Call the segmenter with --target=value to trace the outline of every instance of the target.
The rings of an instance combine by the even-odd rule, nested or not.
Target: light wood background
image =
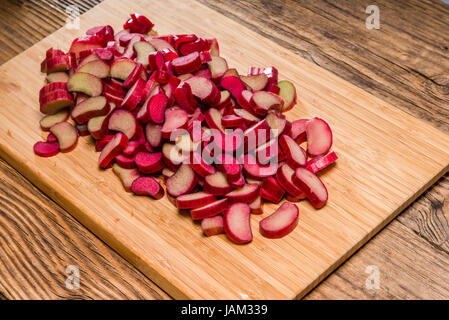
[[[291,33],[292,23],[312,21],[319,21],[324,13],[338,16],[338,12],[357,11],[358,22],[363,15],[363,5],[345,1],[346,9],[341,7],[341,3],[321,3],[321,12],[315,1],[313,8],[307,8],[312,2],[305,2],[300,6],[289,1],[280,2],[284,7],[279,8],[268,5],[266,1],[228,2],[210,1],[208,4],[221,10],[235,19],[255,29],[262,30],[269,37],[277,36],[282,44],[294,49],[304,47],[310,42],[308,51],[299,52],[319,64],[369,91],[416,115],[428,118],[443,130],[447,132],[447,86],[444,82],[444,72],[447,72],[447,52],[444,46],[448,42],[441,31],[438,35],[439,28],[430,28],[427,37],[434,36],[436,40],[418,37],[404,40],[404,46],[410,49],[409,55],[413,58],[390,61],[385,56],[381,61],[386,65],[380,69],[381,62],[367,58],[372,63],[376,65],[376,75],[369,74],[370,68],[359,70],[362,62],[357,63],[356,59],[363,59],[363,53],[375,51],[377,55],[387,56],[384,46],[375,47],[368,50],[356,46],[367,46],[364,42],[360,43],[355,40],[351,47],[343,40],[352,41],[358,27],[363,29],[365,25],[343,24],[338,28],[332,25],[332,19],[324,19],[321,28],[326,28],[330,39],[336,39],[332,43],[343,42],[339,57],[336,46],[330,47],[322,37],[323,31],[318,28],[321,24],[317,23],[317,27],[303,30],[298,27]],[[370,297],[379,298],[424,297],[422,298],[447,297],[446,277],[443,271],[447,264],[447,201],[448,187],[447,178],[442,181],[417,202],[379,235],[313,292],[309,297],[343,298],[347,297],[358,298]],[[58,260],[62,265],[48,273],[55,276],[37,283],[43,270],[36,266],[36,275],[30,275],[30,270],[22,271],[22,277],[15,274],[14,264],[19,265],[18,259],[45,260],[45,256],[37,250],[19,253],[6,246],[1,246],[0,256],[6,267],[0,269],[9,271],[3,279],[7,279],[12,283],[5,284],[0,281],[0,289],[7,298],[22,297],[55,297],[74,294],[66,291],[61,280],[65,268],[64,259]],[[27,236],[33,238],[34,232],[25,233],[26,227],[20,228],[30,217],[30,201],[38,201],[25,197],[21,191],[17,198],[12,198],[13,186],[5,184],[2,188],[2,196],[16,207],[21,203],[24,208],[14,221],[8,207],[2,208],[0,217],[6,221],[9,228],[0,232],[7,239],[23,239]],[[102,261],[95,267],[97,252],[91,249],[93,240],[81,237],[85,246],[76,245],[79,252],[87,252],[75,258],[93,260],[93,268],[88,270],[87,278],[94,279],[92,292],[99,294],[105,274],[100,269],[106,264]],[[30,44],[25,41],[40,35],[23,25],[19,28],[7,29],[10,40],[0,43],[0,53],[3,57],[6,49],[13,53],[15,48],[22,48]],[[366,265],[379,265],[381,273],[381,288],[377,290],[367,290],[364,285],[367,276],[364,272]],[[398,40],[396,33],[403,34],[403,30],[393,26],[398,19],[394,16],[403,13],[405,8],[384,10],[380,3],[381,12],[386,11],[387,18],[391,17],[392,30],[380,30],[379,40],[387,36]],[[66,241],[74,241],[73,227],[64,228],[64,224],[56,223],[56,227],[50,224],[56,219],[37,223],[33,218],[30,223],[34,225],[49,223],[48,231],[61,228],[61,237]],[[135,297],[126,290],[126,283],[114,283],[120,279],[108,274],[103,290],[109,286],[118,287],[117,297]],[[404,102],[397,103],[393,100],[408,96],[411,85],[416,87],[416,94],[421,98],[426,95],[425,99],[415,105],[406,105],[417,98],[404,98]],[[426,5],[441,11],[445,9],[444,4],[433,2],[413,7],[412,13],[431,10],[421,6]],[[398,80],[397,87],[389,90],[391,78],[401,76],[411,80],[401,87]],[[57,238],[41,240],[60,254],[62,250],[53,243],[58,242]],[[37,15],[44,21],[62,24],[60,18],[49,19],[41,16],[42,7]],[[261,10],[271,10],[271,16],[280,20],[273,24],[271,20],[263,18],[268,15]],[[33,1],[24,4],[22,10],[29,12],[33,10]],[[11,177],[11,170],[2,170],[2,181],[9,181],[4,177]],[[420,62],[417,56],[426,47],[425,61]],[[403,75],[393,68],[398,64],[405,70]],[[349,71],[343,71],[345,66],[354,68],[352,78]],[[53,18],[55,10],[47,8],[46,12]],[[422,16],[411,16],[421,22],[425,17],[423,12]],[[31,24],[34,22],[29,15],[24,24]],[[309,38],[298,36],[297,32],[305,32]],[[68,256],[73,258],[73,250],[66,250]],[[442,19],[441,25],[445,25],[444,15],[436,15]],[[419,79],[427,74],[430,82]],[[11,27],[11,22],[6,19],[1,21]],[[22,38],[15,36],[14,32],[22,32]],[[346,50],[354,50],[353,59]],[[37,220],[42,218],[39,205]],[[47,262],[51,269],[55,267],[54,262]],[[42,244],[28,241],[39,248]],[[400,28],[408,28],[403,20]],[[19,184],[22,189],[27,184],[23,181]],[[358,81],[361,74],[365,77],[364,81]],[[86,293],[85,297],[96,296],[92,293]],[[45,2],[35,2],[41,6],[45,6]],[[90,284],[82,290],[91,290]],[[7,8],[15,5],[7,2]],[[27,32],[31,33],[29,37],[23,37]],[[369,46],[377,42],[369,40]],[[148,295],[156,295],[152,289]],[[13,178],[11,183],[16,183],[17,178]],[[64,221],[70,218],[65,213],[65,217]],[[418,68],[418,73],[410,71]],[[42,232],[43,237],[50,232]],[[441,48],[436,43],[441,41]],[[111,264],[114,259],[107,259]],[[375,91],[382,86],[383,90]],[[308,12],[311,16],[303,16]],[[122,270],[113,265],[123,274]],[[15,20],[20,23],[18,16]],[[439,77],[435,76],[439,70]]]

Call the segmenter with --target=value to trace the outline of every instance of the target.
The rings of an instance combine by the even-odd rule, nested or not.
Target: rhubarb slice
[[[68,74],[65,72],[56,72],[47,75],[46,79],[49,83],[58,82],[67,82],[69,78]]]
[[[231,191],[232,189],[227,180],[225,175],[221,172],[217,171],[217,172],[211,175],[205,177],[204,190],[206,192],[210,193],[214,195],[225,195]]]
[[[253,202],[249,203],[249,207],[250,207],[252,215],[253,214],[255,214],[260,215],[258,214],[263,214],[263,202],[261,196],[258,196]]]
[[[264,237],[272,239],[281,238],[287,235],[293,231],[297,225],[298,221],[299,214],[298,207],[294,204],[285,202],[272,214],[259,222],[259,228],[260,232]]]
[[[174,94],[175,99],[179,106],[185,110],[190,113],[194,112],[195,108],[197,108],[198,104],[198,103],[194,97],[191,88],[189,84],[185,82],[183,82],[175,89]]]
[[[326,187],[318,177],[312,172],[304,168],[297,168],[293,176],[293,181],[295,185],[302,189],[311,203],[317,210],[323,207],[327,201],[328,197],[328,193]]]
[[[247,111],[243,109],[234,109],[234,114],[243,118],[246,124],[251,125],[253,125],[260,121],[260,118],[257,117]]]
[[[221,96],[220,91],[211,80],[203,77],[198,77],[194,76],[184,81],[190,85],[193,95],[206,105],[213,106],[217,105],[219,103]]]
[[[244,156],[244,169],[247,174],[251,177],[257,179],[261,179],[266,178],[270,176],[272,176],[277,173],[278,167],[278,163],[274,162],[268,164],[263,166],[258,163],[257,162],[255,157],[251,154],[248,154]]]
[[[139,78],[134,84],[128,92],[124,98],[122,103],[121,106],[131,111],[135,109],[140,102],[142,98],[143,93],[146,83],[143,79]]]
[[[138,41],[140,42],[135,42],[133,45],[135,51],[137,55],[136,60],[137,63],[141,63],[142,65],[147,66],[148,64],[148,56],[155,51],[155,49],[152,45],[145,41]]]
[[[269,178],[265,179],[262,185],[260,190],[260,194],[262,198],[272,202],[275,203],[279,203],[282,199],[284,196],[285,192],[279,184],[276,178],[274,177],[267,177]]]
[[[335,152],[331,152],[325,156],[321,156],[313,158],[308,162],[306,168],[312,172],[315,173],[320,171],[324,169],[334,163],[338,158]]]
[[[243,244],[251,242],[253,238],[250,222],[251,211],[250,207],[246,204],[242,203],[235,203],[228,207],[223,217],[224,225],[225,232],[229,239],[238,244]]]
[[[222,133],[224,134],[225,130],[222,124],[222,116],[220,112],[216,109],[214,108],[210,108],[205,114],[205,120],[209,127],[209,128],[218,130]]]
[[[94,139],[99,140],[103,139],[103,137],[107,135],[108,129],[108,116],[98,116],[100,117],[95,117],[90,119],[87,124],[87,129]]]
[[[135,68],[136,64],[137,63],[132,60],[127,58],[123,58],[115,60],[111,66],[110,73],[111,77],[125,81],[129,76]]]
[[[202,207],[216,201],[216,197],[214,195],[203,192],[196,192],[198,193],[194,193],[182,195],[176,198],[176,205],[178,209],[193,209]]]
[[[109,77],[110,73],[110,69],[109,65],[101,60],[96,60],[85,64],[79,68],[78,67],[77,72],[88,73],[102,79],[102,78],[106,78]]]
[[[138,173],[137,169],[128,169],[120,167],[117,163],[115,163],[112,168],[114,173],[119,177],[126,192],[131,192],[132,183],[138,178],[140,177],[139,173]]]
[[[300,119],[296,120],[291,123],[291,127],[288,133],[287,134],[292,138],[299,144],[303,143],[303,142],[307,141],[306,129],[307,125],[307,123],[311,120],[307,119]]]
[[[51,92],[46,95],[40,99],[40,111],[44,114],[54,114],[63,109],[68,107],[72,107],[74,104],[73,96],[67,91],[61,90],[56,90],[58,91]]]
[[[202,158],[200,153],[195,151],[191,153],[191,162],[190,164],[193,169],[196,172],[201,176],[204,177],[214,174],[216,171],[215,167],[210,164],[206,163]]]
[[[52,115],[47,115],[43,117],[40,121],[40,126],[43,131],[49,131],[50,128],[54,125],[60,122],[63,122],[67,120],[69,116],[69,112],[66,110],[62,110]]]
[[[279,139],[279,143],[286,157],[287,162],[292,168],[303,167],[307,164],[307,156],[305,151],[290,137],[286,135],[284,135]]]
[[[165,143],[162,147],[162,159],[164,163],[170,170],[175,171],[177,170],[180,164],[185,162],[188,158],[188,155],[183,154],[179,149],[177,149],[175,145],[169,143]]]
[[[138,79],[142,78],[142,73],[144,72],[144,68],[142,64],[141,63],[137,63],[135,67],[131,73],[123,83],[123,87],[127,89],[131,89]]]
[[[165,121],[161,129],[161,133],[163,138],[173,140],[171,136],[176,130],[181,128],[185,128],[189,119],[188,120],[188,115],[185,110],[178,108],[174,107],[166,110],[165,113]]]
[[[162,155],[160,152],[154,153],[142,152],[138,152],[134,160],[140,172],[144,173],[145,174],[151,174],[159,171],[163,169],[164,166],[162,160]]]
[[[145,136],[149,144],[154,148],[158,148],[162,146],[162,139],[161,126],[153,123],[148,123],[145,127]]]
[[[268,77],[264,74],[258,74],[260,75],[241,76],[241,80],[255,92],[256,91],[264,90],[268,83]]]
[[[211,72],[211,76],[214,81],[218,81],[228,69],[228,65],[225,59],[221,57],[216,56],[212,56],[210,62],[208,62],[209,69]]]
[[[305,197],[305,195],[303,191],[300,187],[293,183],[293,176],[295,172],[288,164],[283,164],[278,170],[276,174],[276,178],[278,182],[285,191],[289,194],[298,198]]]
[[[186,164],[182,164],[173,176],[167,179],[166,183],[167,193],[173,197],[177,197],[184,194],[191,192],[193,188],[197,185],[198,179],[197,175],[190,166]]]
[[[203,219],[201,222],[201,228],[204,234],[208,237],[215,235],[222,234],[224,233],[224,228],[223,217],[220,215],[219,215],[212,217]]]
[[[92,118],[100,116],[104,116],[108,114],[110,110],[110,105],[105,97],[101,96],[95,96],[97,97],[92,97],[76,105],[73,109],[71,113],[72,118],[79,124],[83,124],[87,122]]]
[[[159,184],[158,180],[152,177],[138,177],[132,184],[132,185],[131,189],[134,194],[141,196],[149,196],[154,198],[155,199],[159,199],[163,197],[164,196],[164,192],[163,188]]]
[[[229,199],[229,203],[238,203],[236,202],[250,203],[254,201],[259,195],[259,186],[256,184],[247,184],[242,187],[238,189],[232,191],[225,195]]]
[[[228,90],[235,99],[239,98],[243,90],[245,90],[245,86],[244,84],[238,76],[226,76],[226,73],[221,80],[220,82],[220,86],[224,89]]]
[[[67,122],[61,122],[56,124],[50,128],[50,132],[56,137],[59,145],[59,150],[62,152],[66,152],[70,151],[74,149],[77,143],[78,139],[78,132],[74,126]]]
[[[228,205],[228,201],[225,197],[225,199],[218,200],[202,207],[197,208],[190,211],[192,219],[195,220],[199,220],[207,218],[213,217],[225,211]]]
[[[58,142],[43,142],[41,141],[34,144],[33,149],[35,154],[41,157],[51,157],[57,155],[59,152],[59,147]]]
[[[323,120],[319,118],[314,118],[308,122],[306,127],[307,143],[307,153],[313,157],[322,155],[328,152],[332,145],[332,132],[328,124]]]
[[[81,92],[90,96],[100,96],[103,90],[103,87],[101,79],[95,76],[88,73],[78,72],[71,76],[67,83],[67,87],[68,91],[72,91]]]
[[[278,111],[283,104],[284,103],[281,97],[273,93],[264,91],[256,91],[252,97],[250,103],[254,111],[258,114],[263,116],[270,110],[274,110]]]
[[[127,157],[122,154],[121,154],[115,157],[115,163],[119,165],[121,167],[127,169],[132,169],[136,167],[136,164],[133,158],[129,158]]]
[[[201,61],[200,54],[197,52],[193,52],[185,56],[176,58],[177,59],[172,60],[172,66],[176,74],[180,75],[194,72],[198,70],[201,66],[202,62]]]
[[[125,149],[123,150],[122,154],[127,157],[130,158],[134,158],[137,153],[143,149],[140,141],[129,141],[129,142]]]
[[[117,131],[121,132],[127,136],[129,140],[133,139],[137,136],[138,132],[138,124],[134,116],[130,111],[122,109],[115,109],[109,118],[108,127],[109,130]]]
[[[105,168],[107,168],[112,160],[121,153],[126,146],[128,142],[128,138],[123,133],[119,132],[106,144],[101,152],[99,159],[99,163],[100,167]]]
[[[285,112],[291,110],[296,103],[297,94],[296,96],[296,90],[293,84],[289,81],[283,80],[278,83],[278,87],[280,88],[279,95],[283,100],[284,102],[282,106],[281,107],[281,112]]]

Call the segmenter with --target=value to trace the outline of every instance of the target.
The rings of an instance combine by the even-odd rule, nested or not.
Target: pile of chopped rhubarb
[[[112,170],[120,179],[127,192],[159,199],[167,192],[169,198],[179,210],[189,210],[192,218],[201,221],[202,230],[206,236],[224,233],[237,244],[249,243],[253,238],[250,222],[251,214],[263,214],[263,201],[278,203],[286,199],[275,212],[260,221],[259,230],[261,235],[268,238],[280,238],[292,232],[298,223],[299,213],[297,203],[306,198],[318,210],[326,204],[328,197],[327,189],[319,177],[320,172],[337,160],[336,154],[330,151],[332,144],[332,133],[328,124],[321,118],[287,120],[284,114],[296,105],[296,89],[289,80],[278,81],[278,70],[274,67],[250,67],[247,75],[241,75],[220,56],[218,41],[214,38],[201,38],[193,34],[158,36],[150,20],[140,14],[133,14],[117,34],[110,25],[91,28],[86,34],[74,40],[68,52],[52,48],[47,51],[40,70],[46,74],[46,83],[39,93],[40,111],[45,115],[40,122],[41,129],[49,132],[47,139],[34,145],[34,151],[38,156],[49,157],[74,149],[80,136],[90,135],[96,142],[95,148],[99,155],[99,167]]]

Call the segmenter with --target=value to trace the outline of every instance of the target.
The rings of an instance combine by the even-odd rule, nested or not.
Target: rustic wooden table
[[[288,48],[307,59],[415,116],[426,120],[444,132],[449,133],[449,6],[438,0],[375,0],[380,10],[380,30],[373,29],[369,38],[362,38],[359,31],[365,28],[366,8],[372,0],[307,0],[303,1],[281,0],[199,0],[205,4]],[[102,242],[0,158],[0,299],[171,299],[168,295]],[[305,299],[449,299],[449,175],[446,175],[421,197],[308,295]],[[2,0],[0,6],[0,64],[8,60],[65,24],[67,6],[75,4],[83,14],[102,0]],[[81,287],[77,290],[68,290],[65,285],[67,265],[81,266]],[[378,289],[370,280],[377,266],[379,273]]]

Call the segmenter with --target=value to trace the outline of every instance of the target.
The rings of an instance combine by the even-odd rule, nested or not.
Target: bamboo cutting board
[[[193,1],[168,0],[132,1],[107,0],[81,17],[81,30],[60,30],[0,67],[0,155],[97,235],[121,254],[175,298],[281,299],[301,297],[363,244],[436,180],[447,171],[449,162],[449,137],[425,123],[406,114],[326,71],[210,9]],[[317,212],[306,202],[299,203],[300,223],[293,233],[280,240],[264,239],[258,232],[258,221],[273,211],[278,206],[266,205],[264,216],[253,216],[252,223],[255,239],[250,245],[235,246],[223,235],[210,238],[203,238],[199,225],[192,222],[189,217],[178,213],[166,198],[156,201],[125,193],[119,181],[110,170],[105,172],[97,168],[97,156],[89,139],[82,138],[76,151],[48,159],[39,158],[33,154],[32,145],[44,136],[39,129],[38,93],[43,81],[39,66],[47,48],[53,45],[67,50],[72,39],[91,27],[100,24],[112,24],[118,31],[130,12],[144,13],[154,22],[159,33],[195,33],[218,38],[222,55],[243,74],[249,66],[277,66],[280,72],[280,78],[292,80],[298,89],[300,103],[286,115],[289,120],[313,116],[323,117],[331,125],[334,135],[334,149],[340,157],[337,165],[322,175],[330,196],[327,206]]]

